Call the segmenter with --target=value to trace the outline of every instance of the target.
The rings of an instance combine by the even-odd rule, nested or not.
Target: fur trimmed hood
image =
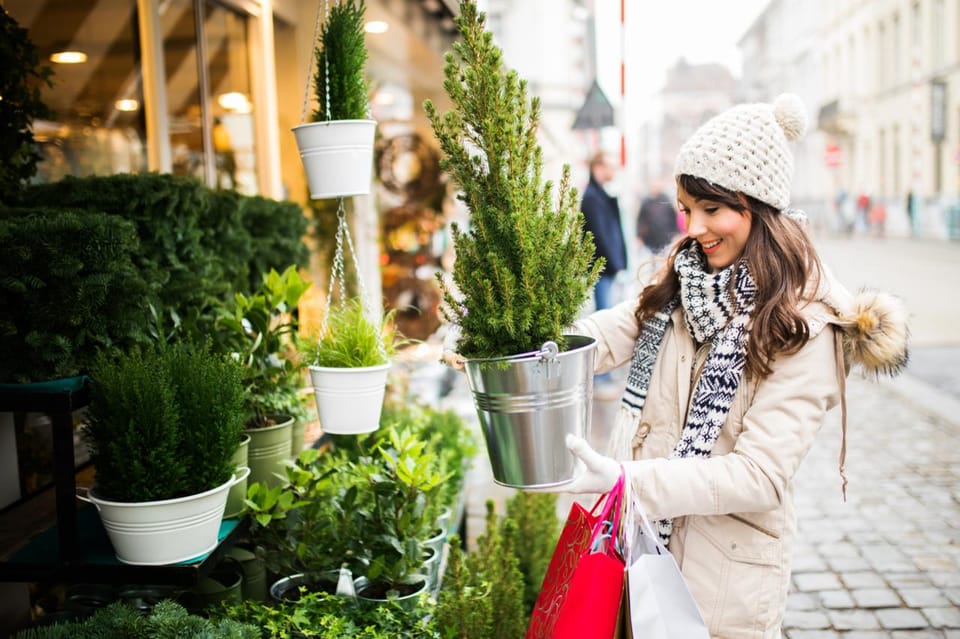
[[[825,266],[817,297],[836,314],[832,322],[841,329],[845,363],[848,371],[852,366],[859,366],[869,375],[883,375],[895,376],[902,372],[909,359],[908,343],[909,339],[908,315],[902,300],[888,293],[876,290],[864,289],[852,295]]]

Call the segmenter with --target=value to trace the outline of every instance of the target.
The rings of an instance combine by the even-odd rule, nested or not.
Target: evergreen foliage
[[[169,346],[134,350],[112,359],[101,353],[94,367],[87,428],[82,432],[96,469],[97,495],[110,500],[132,502],[169,499],[206,491],[227,482],[233,471],[231,460],[242,434],[242,391],[239,363],[197,347]]]
[[[251,252],[245,256],[248,266],[249,282],[246,288],[237,290],[256,291],[261,284],[263,276],[272,269],[280,270],[292,264],[301,267],[309,266],[310,252],[303,240],[309,231],[309,221],[300,205],[290,200],[279,201],[260,196],[240,196],[242,225],[250,238]],[[211,248],[215,248],[216,243],[211,243]]]
[[[442,639],[516,639],[525,635],[529,619],[524,610],[524,580],[513,541],[516,537],[516,523],[508,517],[499,522],[492,501],[487,501],[486,533],[478,538],[477,550],[464,557],[455,538],[451,538],[447,569],[435,612],[436,627]]]
[[[368,84],[364,72],[368,55],[365,43],[365,1],[341,0],[331,7],[321,30],[321,46],[315,49],[316,68],[315,79],[316,98],[319,106],[314,115],[314,121],[353,120],[369,118]],[[329,96],[329,118],[327,113]]]
[[[518,558],[520,570],[524,578],[524,589],[523,598],[526,615],[531,615],[542,586],[543,580],[559,539],[561,523],[557,515],[557,494],[519,491],[506,502],[506,517],[517,525],[504,535],[511,536],[510,544]]]
[[[569,168],[565,166],[554,204],[552,183],[542,179],[542,153],[536,138],[541,106],[537,98],[528,101],[526,83],[513,71],[505,71],[501,51],[493,43],[492,34],[484,30],[485,17],[472,2],[462,2],[456,23],[462,38],[446,56],[444,87],[451,100],[452,110],[441,115],[431,100],[423,104],[445,157],[440,163],[462,190],[460,197],[471,211],[469,229],[453,226],[453,239],[457,257],[453,270],[454,292],[440,277],[447,319],[462,328],[457,351],[469,358],[495,357],[538,350],[545,341],[552,340],[563,346],[562,330],[571,324],[603,268],[599,260],[593,266],[593,235],[584,231],[576,190],[570,186]]]
[[[98,212],[51,208],[7,209],[0,208],[0,321],[0,383],[26,383],[73,376],[89,371],[99,349],[128,349],[147,340],[147,307],[152,298],[146,282],[135,265],[134,258],[139,252],[139,241],[133,223],[118,217]]]
[[[28,31],[20,26],[9,14],[4,7],[0,6],[0,108],[0,203],[14,204],[23,187],[36,174],[36,165],[40,159],[31,128],[34,118],[48,117],[50,113],[40,96],[40,87],[45,84],[52,87],[49,77],[53,74],[49,67],[40,65],[38,52],[34,44],[30,41]]]
[[[213,620],[190,614],[180,605],[168,600],[158,602],[148,616],[119,601],[97,611],[87,620],[23,630],[15,635],[13,639],[169,639],[173,638],[190,639],[260,639],[261,633],[257,627],[230,619]]]

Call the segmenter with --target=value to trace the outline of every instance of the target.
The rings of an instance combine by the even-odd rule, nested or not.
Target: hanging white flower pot
[[[334,434],[360,434],[374,431],[378,429],[387,378],[391,363],[377,366],[352,368],[338,368],[314,366],[309,367],[311,379],[313,385],[320,424],[325,433]]]
[[[197,558],[213,550],[218,545],[218,536],[229,490],[233,485],[247,478],[250,470],[245,467],[238,470],[230,480],[215,488],[205,492],[174,499],[145,502],[120,502],[103,499],[97,496],[95,490],[77,488],[77,497],[96,506],[117,558],[122,563],[138,565],[164,565],[177,563]]]
[[[370,194],[373,165],[373,151],[376,120],[336,120],[303,124],[292,128],[306,173],[311,199],[321,199]]]

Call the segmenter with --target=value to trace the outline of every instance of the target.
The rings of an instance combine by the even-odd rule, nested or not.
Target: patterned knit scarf
[[[706,273],[706,261],[698,243],[677,254],[674,266],[680,281],[680,294],[641,326],[630,368],[622,404],[638,418],[644,405],[653,367],[672,313],[678,304],[682,304],[684,321],[691,335],[700,343],[712,343],[695,389],[685,425],[670,458],[709,457],[724,423],[742,375],[749,333],[748,325],[753,311],[756,288],[746,264],[742,261],[717,273]],[[668,544],[672,530],[672,519],[658,521],[658,531],[664,544]],[[731,278],[735,275],[733,299],[728,292]]]

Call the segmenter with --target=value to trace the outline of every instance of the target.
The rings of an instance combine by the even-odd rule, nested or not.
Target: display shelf
[[[57,561],[57,527],[46,530],[0,565],[0,581],[62,581],[70,583],[92,583],[111,584],[142,583],[187,586],[193,585],[216,565],[224,553],[249,526],[249,519],[227,519],[222,522],[218,535],[218,545],[213,551],[193,560],[172,565],[146,566],[125,564],[116,559],[112,546],[95,508],[86,506],[77,512],[77,541],[82,553],[70,562]]]

